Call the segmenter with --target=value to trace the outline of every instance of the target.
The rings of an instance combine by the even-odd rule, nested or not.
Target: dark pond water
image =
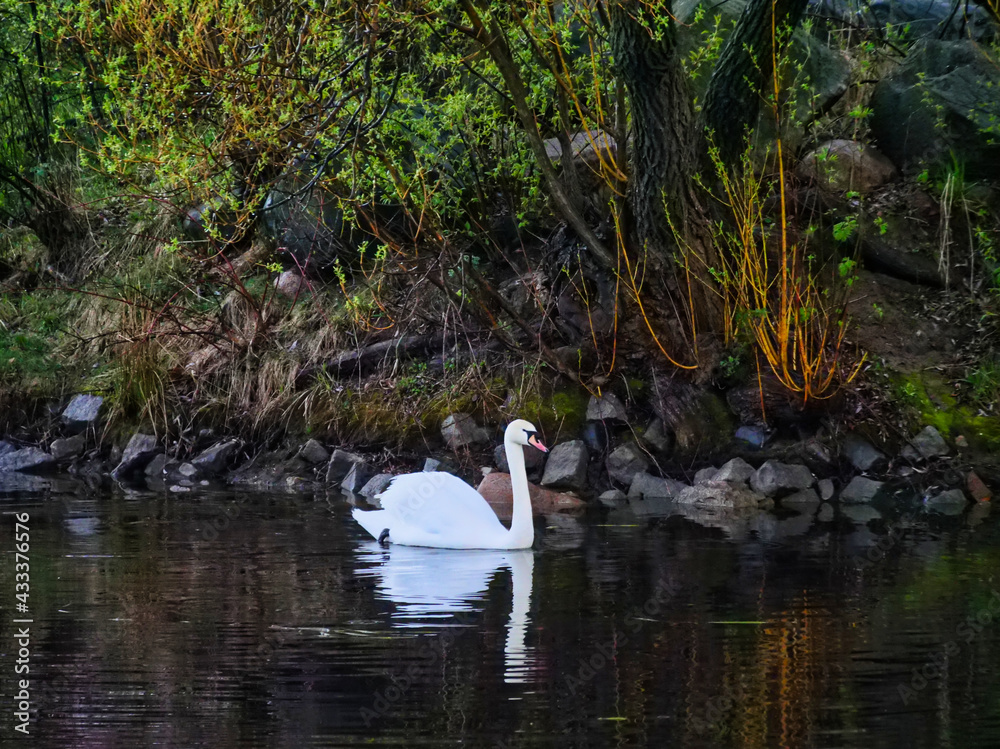
[[[36,747],[252,747],[419,746],[992,747],[1000,745],[1000,539],[996,515],[943,516],[888,510],[864,526],[839,515],[824,524],[807,515],[764,515],[735,521],[703,518],[612,516],[540,522],[534,551],[469,552],[377,547],[351,522],[344,498],[222,493],[177,496],[98,494],[67,484],[46,492],[0,494],[3,610],[0,632],[4,746],[13,737],[17,616],[30,616],[31,738],[24,744]],[[30,606],[27,615],[14,612],[14,513],[30,514]]]

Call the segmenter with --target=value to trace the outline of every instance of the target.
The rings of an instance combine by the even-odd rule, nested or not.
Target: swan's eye
[[[526,438],[530,441],[533,437],[537,437],[537,433],[536,431],[532,431],[525,429]]]

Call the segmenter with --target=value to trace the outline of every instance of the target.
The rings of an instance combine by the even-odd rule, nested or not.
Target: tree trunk
[[[611,43],[617,75],[625,82],[631,111],[631,159],[629,179],[629,193],[639,263],[645,266],[639,276],[662,278],[676,320],[681,322],[688,347],[696,354],[697,346],[694,336],[699,329],[714,328],[718,317],[707,271],[712,263],[712,247],[709,223],[694,183],[700,140],[685,74],[677,50],[676,34],[669,1],[653,3],[636,0],[625,0],[611,6]]]
[[[773,100],[773,76],[775,54],[787,44],[791,30],[798,24],[808,0],[749,0],[734,30],[723,49],[708,86],[703,113],[706,130],[710,132],[724,164],[731,168],[737,166],[745,150],[747,137],[757,123],[762,101]],[[774,44],[776,35],[778,44],[777,50]]]

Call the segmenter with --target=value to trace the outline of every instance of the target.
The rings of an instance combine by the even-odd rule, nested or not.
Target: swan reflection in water
[[[534,657],[525,643],[532,587],[534,558],[531,549],[501,551],[440,549],[394,545],[387,550],[376,543],[362,544],[358,576],[375,578],[378,597],[393,603],[392,625],[401,628],[441,628],[462,625],[461,614],[482,611],[490,581],[505,567],[510,570],[512,581],[512,603],[505,647],[505,683],[526,683]]]

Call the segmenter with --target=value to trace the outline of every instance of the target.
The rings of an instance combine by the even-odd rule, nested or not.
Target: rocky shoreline
[[[656,418],[637,436],[621,401],[611,393],[591,399],[582,433],[553,444],[550,453],[526,452],[535,515],[578,514],[593,511],[624,513],[639,518],[679,515],[732,532],[751,527],[745,523],[762,510],[803,515],[821,522],[832,522],[839,516],[861,525],[882,518],[882,510],[918,505],[925,511],[954,516],[967,512],[978,518],[989,512],[992,490],[963,456],[963,437],[950,445],[932,425],[920,430],[892,458],[856,431],[834,440],[815,434],[798,441],[757,444],[760,433],[744,426],[736,431],[733,446],[742,453],[717,466],[706,464],[690,475],[669,460],[669,430]],[[136,431],[122,448],[99,449],[96,437],[101,418],[102,397],[83,394],[74,397],[60,415],[62,435],[45,444],[20,446],[0,440],[0,491],[30,490],[44,485],[45,475],[69,474],[96,484],[111,481],[126,487],[178,494],[215,487],[292,492],[340,491],[353,504],[378,504],[377,496],[398,472],[447,470],[475,484],[502,518],[509,517],[510,483],[502,445],[495,445],[494,434],[467,414],[450,414],[441,425],[442,451],[428,458],[375,455],[323,444],[315,439],[273,450],[254,449],[235,436],[219,437],[206,430],[189,454],[178,456],[153,435]]]

